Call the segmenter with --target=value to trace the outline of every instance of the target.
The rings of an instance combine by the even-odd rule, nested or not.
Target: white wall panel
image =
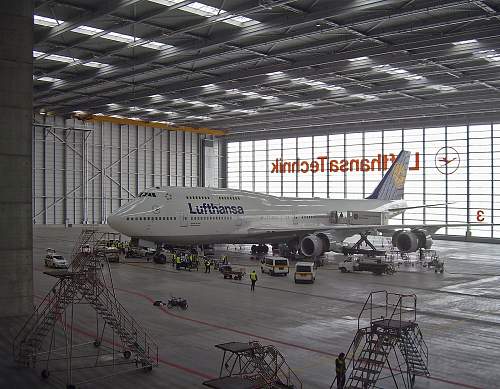
[[[171,131],[139,126],[94,122],[84,122],[73,119],[35,115],[34,122],[41,124],[33,126],[33,221],[39,224],[61,224],[100,223],[105,222],[108,214],[136,196],[140,192],[151,186],[194,186],[198,184],[199,169],[204,167],[199,165],[199,135],[194,133]],[[217,177],[210,186],[216,186]],[[217,163],[213,162],[211,166],[216,167]]]

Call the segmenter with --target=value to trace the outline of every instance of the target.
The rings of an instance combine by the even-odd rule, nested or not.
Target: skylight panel
[[[34,24],[49,27],[54,27],[63,23],[64,21],[54,19],[37,15],[34,15]]]
[[[78,59],[54,54],[51,54],[44,58],[44,59],[58,62],[69,63],[74,63],[77,61],[83,61]],[[91,67],[96,68],[100,68],[106,66],[106,64],[101,63],[94,61],[90,61],[85,63],[79,63],[83,66]],[[38,58],[44,55],[46,55],[46,53],[41,52],[37,51],[33,51],[33,56],[34,58]]]
[[[73,58],[59,55],[51,54],[46,57],[47,60],[50,60],[60,62],[71,63],[75,61],[75,59]]]
[[[312,107],[314,105],[310,103],[300,102],[290,102],[286,104],[289,105],[304,108]]]
[[[366,56],[361,56],[363,57],[359,57],[348,59],[348,61],[352,62],[363,61],[368,59],[368,57]]]
[[[276,72],[271,72],[266,74],[266,75],[271,76],[284,76],[285,74],[284,72],[280,71],[274,71]]]
[[[128,35],[118,33],[114,32],[110,32],[102,36],[103,38],[115,41],[126,43],[130,43],[135,41],[136,39],[135,37]]]
[[[407,70],[395,67],[386,64],[384,65],[378,65],[373,67],[375,70],[387,73],[393,75],[399,76],[407,80],[411,81],[415,80],[419,80],[423,78],[422,76],[416,75],[409,72]]]
[[[474,53],[475,55],[486,60],[496,62],[496,61],[500,61],[500,54],[493,49],[489,49],[491,50],[486,50],[478,51]]]
[[[345,88],[334,85],[328,84],[324,82],[315,80],[311,80],[304,77],[299,77],[301,78],[297,78],[291,79],[291,81],[296,83],[310,86],[316,88],[320,89],[324,89],[332,91],[341,91],[345,90]]]
[[[223,15],[226,17],[220,22],[222,22],[240,27],[244,27],[250,24],[260,23],[257,21],[244,16],[239,16],[233,15],[224,10],[204,4],[198,2],[194,2],[187,5],[179,7],[183,11],[209,18],[210,17],[221,15]],[[149,1],[166,6],[170,6],[178,4],[185,0],[149,0]]]
[[[455,42],[452,43],[455,45],[463,45],[477,43],[479,42],[475,39],[468,39],[470,40],[466,40]]]
[[[96,68],[101,68],[107,65],[99,62],[94,61],[90,61],[90,62],[83,63],[80,65],[84,66]]]
[[[443,85],[430,85],[429,88],[434,89],[441,92],[452,92],[456,91],[456,88],[452,87],[453,86]]]
[[[144,47],[156,50],[163,50],[168,48],[172,48],[174,46],[158,42],[153,41],[143,44],[140,45],[143,47]]]
[[[365,94],[355,94],[351,96],[354,97],[366,100],[374,100],[378,99],[378,97],[373,95]]]
[[[113,32],[109,32],[99,37],[101,38],[124,43],[131,43],[141,39],[142,38],[134,37],[129,35]],[[53,27],[63,23],[63,20],[58,20],[37,15],[34,15],[34,24],[49,27]],[[83,25],[70,30],[73,32],[90,36],[104,32],[104,30],[89,26]],[[143,47],[155,50],[162,50],[174,47],[174,46],[159,42],[151,41],[139,45]],[[173,4],[179,2],[179,1],[167,0]]]
[[[46,82],[54,82],[61,81],[61,79],[57,78],[50,77],[48,76],[43,76],[45,77],[36,78],[36,80]]]
[[[71,30],[73,32],[91,36],[100,33],[104,31],[104,30],[88,26],[87,26],[81,25],[83,26],[80,26]]]

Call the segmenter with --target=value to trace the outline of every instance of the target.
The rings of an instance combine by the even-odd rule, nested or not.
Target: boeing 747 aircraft
[[[403,198],[404,187],[411,152],[402,151],[370,196],[364,199],[282,198],[264,194],[232,189],[222,189],[199,187],[157,187],[147,190],[108,217],[108,224],[114,229],[130,237],[180,247],[222,243],[287,244],[292,252],[299,250],[306,256],[313,257],[332,250],[346,238],[358,234],[362,236],[381,233],[392,238],[392,243],[402,251],[411,252],[432,246],[431,235],[446,225],[389,225],[388,220],[408,209],[426,207],[426,205],[409,208]]]

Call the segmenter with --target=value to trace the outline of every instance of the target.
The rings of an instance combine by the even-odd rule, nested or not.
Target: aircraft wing
[[[440,229],[446,227],[462,227],[467,225],[462,223],[463,224],[405,224],[383,225],[376,224],[366,225],[332,225],[328,226],[324,225],[312,226],[304,226],[300,227],[296,226],[267,226],[251,227],[247,230],[249,234],[278,233],[291,233],[295,232],[300,233],[312,233],[322,231],[333,231],[352,232],[353,235],[360,232],[375,231],[386,233],[402,229],[423,229],[432,234],[436,233]]]

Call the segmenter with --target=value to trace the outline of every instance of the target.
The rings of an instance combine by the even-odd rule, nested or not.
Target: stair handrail
[[[417,332],[418,333],[414,335],[417,337],[416,343],[419,348],[419,349],[425,358],[426,366],[428,363],[428,347],[423,337],[423,335],[420,329],[418,326],[414,328]]]
[[[348,349],[346,353],[345,354],[347,360],[348,358],[348,362],[346,366],[346,373],[354,362],[355,364],[355,354],[361,342],[360,341],[366,334],[369,329],[369,326],[368,328],[364,328],[358,329],[355,336]],[[335,374],[335,378],[331,384],[329,389],[332,389],[334,384],[335,384],[337,378]],[[350,358],[348,357],[350,352],[352,348],[352,357]],[[366,301],[365,304],[366,306]]]
[[[281,353],[273,346],[271,346],[276,353],[278,355],[276,356],[281,358],[281,363],[279,367],[278,368],[279,372],[283,373],[287,379],[287,385],[290,385],[291,380],[290,377],[290,373],[298,384],[300,385],[299,388],[302,388],[302,382],[300,379],[290,367]],[[285,373],[282,368],[283,364],[286,368],[287,370]],[[295,385],[293,385],[293,388],[295,388]]]
[[[367,306],[369,306],[370,314],[370,326],[373,321],[373,297],[374,295],[383,294],[385,295],[386,304],[385,305],[385,316],[386,318],[388,314],[387,305],[387,298],[388,292],[384,290],[378,290],[380,291],[376,291],[370,292],[370,293],[366,299],[361,311],[358,315],[358,330],[362,328],[360,325],[360,322],[362,318],[363,314],[367,308]]]
[[[14,355],[19,342],[20,345],[28,336],[28,335],[32,333],[36,324],[40,318],[44,317],[47,311],[53,306],[54,302],[58,301],[57,295],[52,292],[63,282],[60,279],[49,292],[45,296],[41,303],[38,305],[28,319],[17,333],[13,340],[13,351]]]
[[[390,321],[399,321],[399,327],[400,329],[403,322],[403,314],[406,313],[406,309],[411,307],[406,307],[403,303],[406,298],[412,298],[413,304],[412,310],[413,314],[413,318],[412,322],[416,322],[416,300],[417,298],[415,294],[404,294],[388,293],[388,298],[386,306],[388,307],[391,305],[393,308],[392,312],[389,318]],[[389,296],[398,296],[397,302],[395,304],[389,304]],[[395,319],[395,315],[399,315],[399,320]],[[405,310],[403,313],[403,309]]]
[[[99,298],[99,295],[103,295],[112,311],[114,316],[116,317],[119,322],[120,326],[130,334],[135,334],[136,344],[140,341],[144,340],[144,352],[148,349],[158,352],[158,346],[153,340],[151,336],[141,324],[136,321],[114,295],[111,294],[109,289],[103,283],[98,283],[100,290],[96,298]],[[144,339],[142,339],[142,335],[139,340],[139,332],[144,335]],[[158,364],[158,354],[157,352],[155,363]]]

